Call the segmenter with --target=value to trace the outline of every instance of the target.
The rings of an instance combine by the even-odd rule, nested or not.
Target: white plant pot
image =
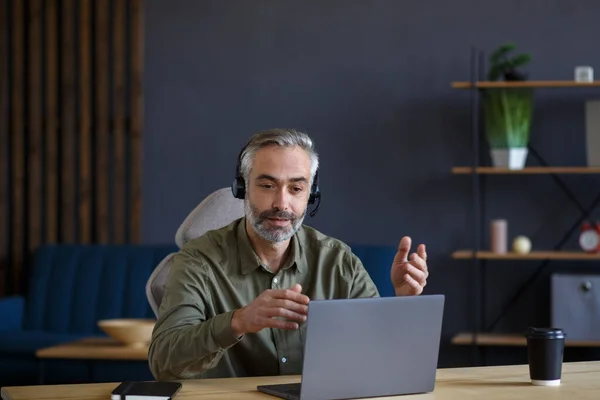
[[[494,166],[500,168],[507,168],[513,170],[523,169],[525,165],[528,153],[527,147],[522,147],[520,148],[495,149],[491,149],[491,155],[492,161]]]

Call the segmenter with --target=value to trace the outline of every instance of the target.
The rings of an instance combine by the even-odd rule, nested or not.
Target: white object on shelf
[[[591,100],[586,102],[585,110],[586,126],[586,148],[587,166],[600,166],[600,100]]]
[[[600,236],[594,228],[590,227],[590,228],[585,230],[581,232],[578,240],[580,248],[587,252],[596,252],[599,246],[600,242]]]
[[[527,147],[520,148],[494,149],[491,149],[491,154],[493,165],[500,168],[507,168],[513,170],[523,169],[525,165],[528,153]]]
[[[579,66],[575,68],[575,78],[574,76],[575,81],[580,82],[593,82],[594,78],[594,75],[593,68],[589,66]]]
[[[515,253],[520,254],[526,254],[530,253],[532,245],[530,240],[528,237],[524,236],[520,235],[522,236],[517,236],[513,241],[513,249]]]

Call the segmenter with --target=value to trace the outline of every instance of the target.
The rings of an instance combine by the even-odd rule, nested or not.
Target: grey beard
[[[306,210],[299,217],[290,212],[270,210],[260,213],[256,208],[252,206],[247,198],[244,201],[244,208],[246,217],[257,234],[267,241],[273,243],[278,243],[290,239],[298,230],[302,224],[306,214]],[[286,218],[291,220],[291,226],[287,227],[278,227],[271,229],[266,228],[264,224],[264,220],[271,217]]]

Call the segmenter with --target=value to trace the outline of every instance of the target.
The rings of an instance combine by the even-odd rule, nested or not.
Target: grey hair
[[[255,154],[262,148],[268,146],[293,147],[298,146],[307,152],[311,161],[311,169],[310,184],[312,185],[315,175],[319,165],[319,158],[313,141],[306,133],[291,129],[280,129],[278,128],[261,131],[254,134],[241,154],[240,172],[247,186],[248,180]]]

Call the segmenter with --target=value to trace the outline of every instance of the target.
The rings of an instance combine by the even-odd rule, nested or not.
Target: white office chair
[[[180,249],[189,241],[202,235],[207,231],[220,228],[227,225],[235,220],[244,216],[244,212],[243,201],[233,197],[230,187],[220,189],[212,193],[203,200],[187,217],[181,225],[175,235],[175,242]],[[173,258],[175,252],[165,257],[154,270],[148,280],[146,286],[146,296],[155,315],[158,316],[158,312],[164,293],[164,286],[166,282]]]

